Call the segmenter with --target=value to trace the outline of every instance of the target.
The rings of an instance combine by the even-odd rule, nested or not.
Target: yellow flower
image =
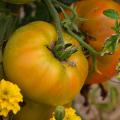
[[[15,84],[12,83],[8,81],[5,81],[3,78],[0,82],[0,116],[2,116],[6,117],[11,110],[15,115],[20,109],[19,102],[23,102],[23,97],[21,93],[20,94],[20,90],[19,87]]]
[[[76,112],[73,108],[69,107],[71,108],[66,108],[65,111],[65,116],[63,120],[81,120],[80,116],[76,115],[75,111]],[[54,114],[56,113],[53,113],[53,117],[49,119],[52,120],[56,120]]]

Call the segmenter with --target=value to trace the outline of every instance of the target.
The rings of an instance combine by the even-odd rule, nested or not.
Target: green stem
[[[91,74],[96,71],[97,73],[97,62],[96,55],[92,55],[91,57],[92,57],[93,64],[91,68],[90,74]]]
[[[63,9],[65,9],[69,10],[72,14],[70,15],[72,15],[72,19],[73,21],[77,19],[74,18],[76,18],[81,21],[83,21],[87,20],[87,19],[79,17],[77,14],[77,10],[76,12],[72,7],[62,3],[56,0],[53,0],[53,1],[56,5],[57,6],[62,10],[63,13]],[[75,7],[75,6],[74,5],[74,7]],[[76,6],[76,8],[77,8],[77,7]],[[65,15],[65,14],[64,13],[64,15]]]
[[[61,22],[57,11],[54,6],[52,2],[52,0],[43,0],[47,6],[52,17],[54,21],[58,35],[59,44],[60,43],[64,43],[62,32]]]
[[[67,29],[68,33],[77,39],[81,44],[82,46],[83,44],[83,47],[87,48],[89,50],[90,54],[95,55],[93,56],[100,55],[100,53],[99,53],[89,45],[85,42],[84,42],[82,38],[77,35],[73,32],[71,31],[73,30]],[[60,6],[64,7],[62,8],[68,9],[74,14],[75,14],[72,8],[68,7],[70,6],[65,5],[60,2],[56,0],[53,0],[53,2],[54,2]]]
[[[87,50],[91,53],[89,54],[96,56],[101,54],[98,52],[84,41],[84,40],[73,32],[71,30],[67,29],[67,32],[79,41],[81,45],[87,49],[89,49]]]
[[[89,73],[91,76],[91,73],[95,72],[96,70],[97,72],[97,64],[96,57],[101,54],[98,52],[84,41],[82,38],[83,37],[80,37],[73,32],[71,30],[67,29],[68,33],[78,40],[82,46],[86,48],[89,52],[91,56],[93,61],[93,65],[90,72]]]

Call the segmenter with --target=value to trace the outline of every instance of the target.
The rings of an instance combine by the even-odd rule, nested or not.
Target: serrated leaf
[[[115,26],[111,28],[117,33],[119,33],[120,27],[119,21],[117,20],[116,19]]]
[[[106,54],[113,54],[111,53],[115,52],[116,48],[117,48],[119,43],[119,39],[118,35],[112,35],[111,37],[107,39],[103,47],[101,54],[101,56],[104,56]]]
[[[119,14],[116,10],[112,9],[108,9],[104,11],[103,12],[104,15],[113,19],[119,19],[120,18]]]

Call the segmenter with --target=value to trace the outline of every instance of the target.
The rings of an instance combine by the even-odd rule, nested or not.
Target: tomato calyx
[[[72,45],[73,44],[69,43],[64,44],[66,43],[62,44],[64,43],[59,43],[59,41],[57,41],[54,46],[50,47],[52,48],[47,47],[52,53],[59,61],[67,61],[68,58],[73,54],[78,51],[78,48],[77,47]],[[70,63],[71,66],[74,66],[73,63]]]
[[[53,52],[56,58],[57,58],[61,61],[64,61],[68,59],[71,55],[77,51],[77,48],[72,45],[73,44],[69,43],[63,44],[58,42],[60,41],[57,41],[56,44],[53,49]]]

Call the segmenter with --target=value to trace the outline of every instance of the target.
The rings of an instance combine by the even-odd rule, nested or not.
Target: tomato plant
[[[39,2],[34,2],[35,0],[4,0],[0,2],[0,34],[0,58],[2,58],[0,61],[0,78],[6,78],[10,81],[17,84],[21,89],[25,102],[24,106],[21,110],[13,119],[16,120],[48,120],[54,108],[59,105],[69,106],[71,102],[84,84],[86,79],[87,79],[85,87],[86,91],[85,92],[83,88],[81,92],[85,97],[85,99],[88,99],[88,92],[91,85],[88,84],[100,83],[109,79],[116,74],[116,66],[119,61],[119,54],[120,48],[118,45],[119,41],[120,33],[119,34],[120,26],[119,19],[120,9],[119,5],[111,0],[103,0],[99,1],[95,0],[81,0],[75,3],[74,4],[75,0],[39,0]],[[113,16],[117,15],[117,19],[111,19],[110,16],[111,13],[115,13]],[[60,21],[59,14],[60,10],[64,16]],[[87,53],[88,61],[83,53]],[[101,91],[104,90],[101,84],[100,85]],[[72,2],[75,6],[69,6]],[[88,67],[90,75],[88,76]],[[68,9],[68,14],[65,9]],[[26,4],[32,2],[32,4]],[[105,96],[107,93],[105,90]],[[89,100],[84,103],[86,104]],[[108,11],[105,9],[110,9]],[[20,5],[25,4],[27,5]]]
[[[116,21],[107,17],[103,14],[103,11],[107,9],[113,9],[119,12],[120,10],[120,5],[113,1],[103,0],[99,1],[95,0],[84,0],[76,3],[75,6],[77,7],[77,11],[80,17],[82,17],[86,19],[85,21],[80,22],[79,26],[82,31],[85,32],[88,36],[86,40],[88,43],[98,51],[101,51],[104,44],[107,38],[114,34],[114,30],[111,28],[114,27],[115,22]],[[100,72],[94,72],[91,77],[88,77],[87,79],[87,83],[100,83],[104,81],[109,80],[115,75],[116,71],[116,66],[119,61],[120,55],[120,48],[119,46],[115,53],[111,54],[113,55],[99,56],[97,58],[97,70]],[[91,58],[89,58],[89,65],[91,65]]]
[[[3,60],[4,68],[6,74],[9,80],[18,84],[22,90],[22,91],[25,96],[33,101],[44,103],[52,105],[65,104],[71,101],[79,91],[83,84],[86,78],[88,70],[88,66],[87,61],[80,48],[79,44],[74,38],[69,35],[65,33],[64,34],[64,38],[66,43],[70,43],[77,47],[79,47],[79,50],[66,60],[64,61],[60,61],[56,58],[52,52],[53,47],[57,37],[56,31],[52,25],[48,23],[40,21],[36,22],[34,22],[27,25],[17,30],[10,39],[7,43],[6,47],[5,48]]]

